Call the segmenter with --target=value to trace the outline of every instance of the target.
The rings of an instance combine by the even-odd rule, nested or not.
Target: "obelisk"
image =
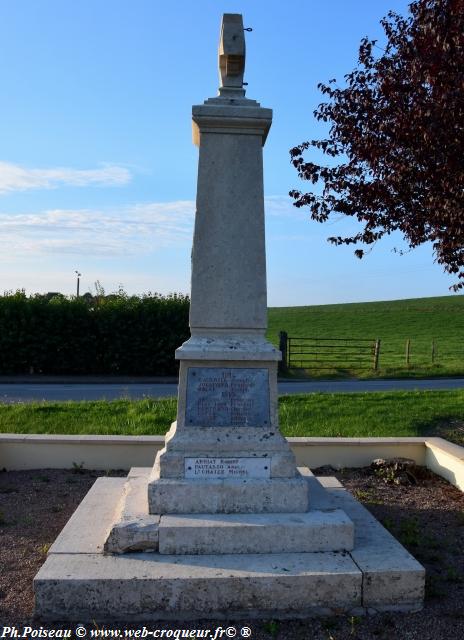
[[[177,419],[166,436],[165,447],[157,456],[148,488],[149,513],[215,513],[304,512],[308,510],[308,484],[297,472],[294,456],[278,428],[277,385],[277,364],[282,354],[266,340],[267,309],[262,149],[272,121],[272,111],[245,97],[243,78],[245,63],[245,42],[242,15],[225,13],[222,22],[219,49],[220,94],[192,108],[193,140],[199,148],[199,161],[195,224],[192,258],[190,325],[191,338],[175,351],[180,364]]]

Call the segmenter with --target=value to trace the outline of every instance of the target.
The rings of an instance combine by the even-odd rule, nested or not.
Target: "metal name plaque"
[[[188,479],[210,478],[214,479],[233,478],[262,478],[266,479],[270,478],[270,458],[217,458],[207,457],[205,458],[185,458],[185,478]]]
[[[270,425],[270,398],[268,369],[262,368],[223,368],[189,367],[187,377],[186,407],[185,422],[186,426],[212,427],[266,427]]]

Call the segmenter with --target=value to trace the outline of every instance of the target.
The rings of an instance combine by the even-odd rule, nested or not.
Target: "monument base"
[[[147,509],[146,484],[150,469],[134,469],[129,476],[134,481],[127,483],[124,478],[100,478],[96,482],[49,551],[48,558],[34,580],[37,617],[48,620],[109,621],[192,620],[202,618],[290,618],[325,615],[373,613],[377,611],[417,611],[423,606],[425,569],[333,478],[316,478],[308,473],[312,508],[322,514],[348,514],[344,524],[354,523],[355,537],[353,549],[340,551],[206,554],[206,546],[194,555],[169,554],[169,550],[187,551],[191,550],[184,534],[186,527],[193,531],[192,516],[183,520],[184,533],[179,530],[179,516],[166,518],[163,547],[165,553],[151,552],[117,555],[104,553],[104,544],[115,524],[125,522],[126,530],[137,531],[139,508]],[[153,548],[161,542],[159,516],[148,516]],[[216,516],[228,520],[227,540],[240,540],[230,530],[232,518],[246,518],[251,516]],[[259,517],[284,519],[274,525],[291,527],[284,514]],[[198,542],[211,530],[210,524],[204,522],[204,532],[195,533]],[[256,520],[244,525],[260,528]],[[216,542],[221,538],[215,522]],[[335,515],[331,525],[337,524]]]

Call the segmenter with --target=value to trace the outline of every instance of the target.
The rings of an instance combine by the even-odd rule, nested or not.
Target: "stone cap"
[[[272,121],[272,109],[261,107],[256,101],[236,100],[211,99],[202,105],[193,105],[192,110],[192,135],[194,144],[199,147],[201,133],[221,133],[258,135],[262,136],[262,142],[264,146]]]

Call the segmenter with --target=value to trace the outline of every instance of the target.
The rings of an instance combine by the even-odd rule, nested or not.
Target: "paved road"
[[[24,384],[0,384],[0,402],[7,403],[48,400],[52,401],[109,399],[124,398],[162,397],[175,396],[177,392],[177,384],[153,384],[145,383],[123,384],[119,383],[107,384],[40,384],[36,383]],[[285,382],[279,383],[279,395],[301,393],[322,392],[331,393],[425,389],[449,389],[464,388],[464,378],[458,379],[398,380],[339,381]]]

